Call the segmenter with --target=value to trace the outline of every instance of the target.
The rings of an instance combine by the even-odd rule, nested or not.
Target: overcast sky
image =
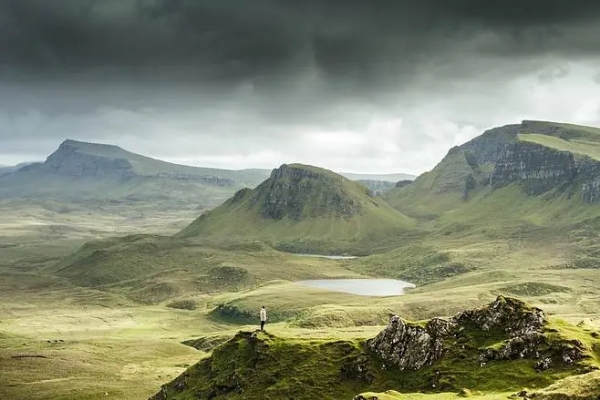
[[[0,0],[0,165],[45,158],[66,138],[119,145],[131,151],[180,163],[227,168],[276,167],[282,163],[301,162],[347,172],[383,173],[402,172],[418,174],[433,167],[453,145],[460,144],[490,128],[529,119],[544,119],[600,126],[600,0],[506,0],[500,1],[463,0]]]

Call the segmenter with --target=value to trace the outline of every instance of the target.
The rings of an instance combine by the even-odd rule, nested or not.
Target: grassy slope
[[[421,175],[411,185],[394,189],[385,195],[386,201],[395,208],[408,216],[428,220],[433,219],[447,211],[460,207],[465,204],[465,193],[468,193],[468,198],[474,196],[480,189],[479,181],[482,179],[482,175],[489,169],[489,165],[482,165],[475,168],[469,164],[464,152],[458,149],[452,151],[432,170]],[[473,186],[467,191],[467,179],[473,179]]]
[[[542,145],[554,149],[561,151],[567,151],[577,155],[587,156],[595,160],[600,160],[600,132],[596,135],[587,135],[583,138],[567,140],[556,137],[545,135],[531,133],[531,134],[519,134],[519,140]]]
[[[76,252],[46,270],[81,286],[102,287],[107,290],[118,291],[125,290],[131,297],[143,302],[154,302],[161,301],[188,293],[214,293],[244,289],[269,280],[278,279],[294,280],[333,277],[349,277],[355,275],[340,267],[339,263],[331,260],[312,258],[301,258],[273,251],[258,243],[241,244],[229,249],[201,246],[179,238],[138,235],[122,238],[115,238],[86,244]]]
[[[505,334],[492,331],[487,332],[467,327],[446,343],[447,354],[433,366],[414,371],[382,370],[376,357],[362,350],[363,339],[346,340],[293,339],[261,333],[254,340],[250,333],[240,333],[233,339],[214,351],[211,358],[201,362],[188,370],[184,375],[186,388],[182,393],[174,388],[174,383],[182,381],[182,376],[166,388],[167,399],[180,400],[192,399],[198,393],[209,394],[215,386],[221,387],[213,398],[244,399],[292,398],[301,399],[332,399],[347,398],[366,389],[377,391],[396,389],[403,393],[422,391],[430,393],[441,392],[458,393],[463,387],[475,392],[492,393],[507,393],[525,388],[541,389],[569,375],[583,373],[589,365],[597,367],[600,345],[600,340],[591,335],[594,331],[578,328],[560,321],[553,321],[544,334],[547,340],[555,343],[576,339],[583,343],[589,357],[578,366],[571,367],[557,366],[540,374],[532,368],[536,360],[528,358],[510,361],[493,361],[481,366],[477,356],[483,349],[500,345],[505,338]],[[236,393],[235,385],[241,385],[243,393]]]
[[[376,251],[379,245],[384,246],[391,235],[401,233],[414,227],[414,222],[396,211],[380,199],[369,196],[363,186],[331,172],[314,167],[299,165],[292,165],[293,170],[305,170],[312,173],[319,174],[317,178],[307,178],[297,182],[291,182],[292,186],[298,185],[298,194],[292,199],[301,213],[299,219],[285,215],[280,219],[266,218],[260,215],[259,206],[268,204],[274,191],[269,185],[273,184],[273,179],[268,180],[252,191],[241,192],[221,206],[202,216],[181,232],[180,236],[187,237],[257,238],[287,249],[318,252],[323,251],[333,253],[339,251],[364,251],[367,243],[372,251]],[[347,200],[359,205],[361,211],[351,217],[341,217],[327,207],[328,201],[336,196],[342,202]],[[288,184],[277,180],[276,184]]]

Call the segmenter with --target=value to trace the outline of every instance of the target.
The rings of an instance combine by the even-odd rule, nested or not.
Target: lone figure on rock
[[[265,330],[264,329],[264,326],[266,322],[267,318],[265,306],[262,306],[261,310],[260,311],[261,331]]]

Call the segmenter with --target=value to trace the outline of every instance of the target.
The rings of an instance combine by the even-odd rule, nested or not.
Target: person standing
[[[260,311],[261,331],[264,330],[264,326],[266,322],[267,319],[266,310],[264,306],[263,305]]]

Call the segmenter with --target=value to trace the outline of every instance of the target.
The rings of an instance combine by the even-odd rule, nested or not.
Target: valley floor
[[[255,330],[256,325],[247,325],[262,303],[268,303],[272,315],[288,321],[267,325],[268,331],[282,338],[369,338],[381,331],[391,313],[413,320],[452,315],[461,310],[487,304],[500,294],[522,298],[553,315],[575,324],[582,322],[600,330],[600,275],[596,268],[575,268],[569,264],[581,249],[560,239],[546,238],[536,241],[502,240],[487,236],[478,241],[472,236],[464,238],[433,238],[416,246],[406,246],[387,254],[352,260],[330,261],[268,253],[247,254],[214,252],[209,256],[223,258],[223,265],[242,266],[260,279],[249,286],[236,290],[207,293],[182,292],[181,296],[195,299],[200,307],[192,311],[169,308],[166,301],[144,306],[134,303],[123,287],[104,291],[74,286],[66,279],[53,276],[49,267],[90,239],[131,233],[157,223],[142,219],[138,225],[116,232],[110,227],[121,226],[122,217],[105,210],[88,216],[76,210],[62,214],[35,207],[0,203],[3,218],[0,224],[0,398],[24,400],[77,400],[114,399],[145,400],[186,369],[208,354],[182,344],[185,340],[207,336],[232,336],[240,330]],[[341,277],[380,276],[410,280],[411,266],[427,272],[421,263],[422,258],[440,253],[447,253],[447,263],[472,266],[467,272],[416,287],[403,297],[369,298],[298,287],[290,281],[320,276]],[[164,232],[174,233],[188,211],[157,216],[165,221]],[[403,394],[401,399],[443,400],[456,398],[456,394],[423,395]],[[511,393],[486,393],[484,397],[474,394],[473,398],[500,399]],[[167,272],[164,276],[185,289],[188,283]],[[221,314],[213,312],[218,303],[229,306]],[[394,271],[407,271],[408,276],[393,276]],[[61,221],[62,226],[48,225],[49,221]]]

